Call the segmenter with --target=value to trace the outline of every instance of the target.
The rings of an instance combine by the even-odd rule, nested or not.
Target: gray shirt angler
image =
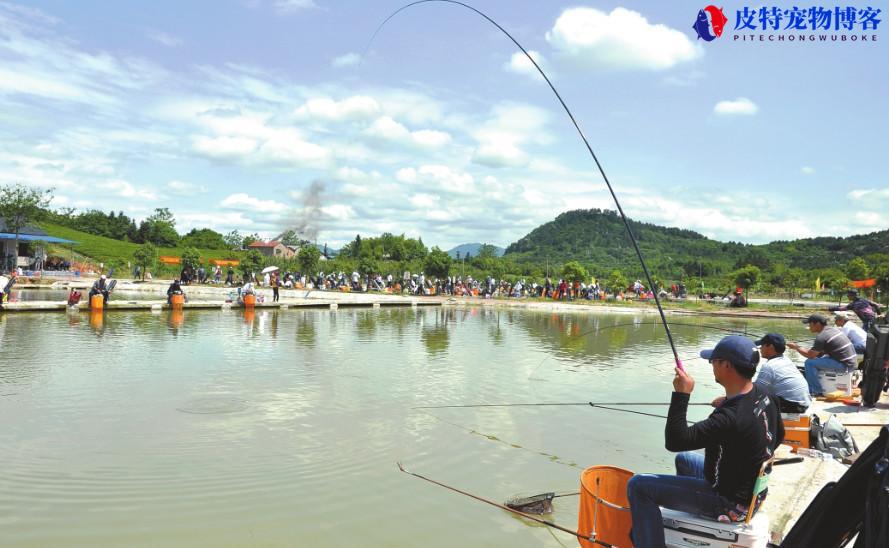
[[[785,356],[780,355],[766,361],[761,365],[755,379],[754,383],[765,391],[786,400],[808,406],[812,404],[807,383],[793,362]]]
[[[857,356],[852,343],[846,335],[839,329],[835,327],[826,327],[817,335],[812,348],[816,351],[826,354],[833,359],[843,364],[849,369],[853,369],[857,367]]]

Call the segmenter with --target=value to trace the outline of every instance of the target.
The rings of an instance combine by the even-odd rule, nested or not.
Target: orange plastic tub
[[[94,295],[90,297],[90,310],[102,310],[104,306],[104,297],[100,294],[98,295]]]
[[[243,302],[245,307],[252,308],[255,306],[256,300],[256,296],[251,294],[250,294],[243,296]]]
[[[578,523],[578,532],[586,537],[592,537],[599,541],[622,548],[634,546],[629,536],[632,522],[627,495],[627,483],[634,474],[630,471],[615,466],[592,466],[581,473],[580,503]],[[586,540],[579,540],[580,545],[585,548],[598,548],[602,546]]]

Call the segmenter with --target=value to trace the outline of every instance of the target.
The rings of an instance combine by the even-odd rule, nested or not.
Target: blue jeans
[[[698,453],[683,452],[676,455],[675,464],[678,475],[638,474],[630,479],[627,489],[633,524],[632,534],[634,546],[660,548],[666,546],[660,506],[715,519],[729,508],[735,506],[721,496],[716,491],[704,477],[704,456]]]
[[[847,370],[847,366],[827,356],[815,358],[810,358],[805,361],[805,370],[804,375],[809,387],[809,391],[811,395],[819,395],[823,394],[823,389],[818,378],[818,371],[823,369],[844,372]]]

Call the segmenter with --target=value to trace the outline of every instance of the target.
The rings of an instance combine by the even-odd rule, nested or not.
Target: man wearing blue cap
[[[785,338],[779,333],[768,333],[756,342],[760,349],[760,354],[766,361],[759,367],[759,371],[755,378],[754,383],[764,391],[773,395],[777,400],[782,413],[804,413],[811,404],[811,400],[807,382],[794,363],[784,355],[786,348]]]
[[[634,545],[659,548],[665,546],[661,506],[708,517],[722,521],[743,521],[752,509],[748,508],[753,492],[753,486],[762,463],[771,458],[775,449],[783,441],[784,431],[776,403],[770,396],[752,382],[760,358],[752,340],[733,334],[724,338],[712,349],[702,351],[700,356],[710,361],[715,379],[725,390],[725,397],[707,419],[689,426],[686,419],[688,402],[696,382],[683,368],[675,368],[674,386],[665,432],[666,449],[680,453],[675,458],[677,475],[637,474],[628,482],[628,495],[632,516]],[[690,452],[697,449],[705,449],[705,454]]]

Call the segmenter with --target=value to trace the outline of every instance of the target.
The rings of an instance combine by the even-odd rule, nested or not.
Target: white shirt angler
[[[791,360],[782,355],[765,361],[760,367],[753,381],[759,386],[769,392],[784,399],[809,406],[811,402],[807,382]]]
[[[851,321],[846,321],[846,322],[841,329],[856,347],[866,345],[867,335],[863,329],[855,323]]]
[[[7,284],[9,283],[9,278],[5,276],[0,276],[0,293],[4,292]]]

